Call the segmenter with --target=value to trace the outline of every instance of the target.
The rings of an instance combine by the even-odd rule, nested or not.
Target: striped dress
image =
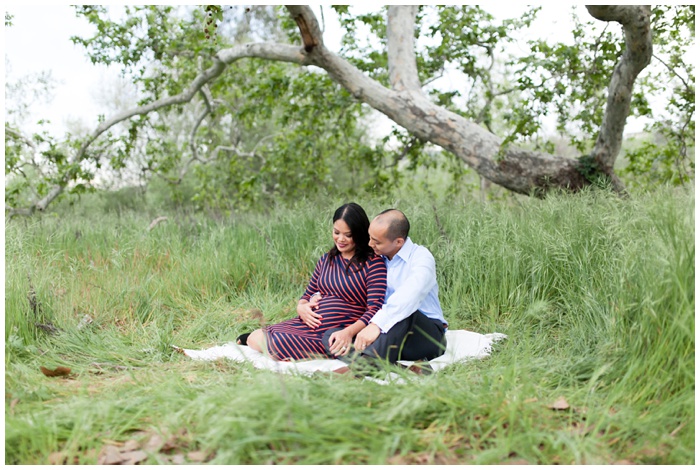
[[[327,252],[318,262],[305,292],[301,298],[309,300],[314,293],[320,292],[322,297],[316,312],[322,316],[321,325],[315,329],[308,327],[299,316],[264,328],[268,351],[274,359],[281,361],[333,357],[327,355],[322,342],[323,334],[329,329],[348,326],[359,320],[366,324],[383,305],[385,295],[387,270],[384,259],[374,255],[358,270],[355,264],[346,272],[349,261],[338,255],[329,261]]]

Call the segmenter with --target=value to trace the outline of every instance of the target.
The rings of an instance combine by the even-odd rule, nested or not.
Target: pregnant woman
[[[369,220],[362,207],[354,203],[348,203],[337,209],[333,217],[333,235],[334,245],[318,262],[306,290],[297,305],[297,317],[255,331],[238,339],[239,344],[245,344],[260,352],[266,352],[275,359],[281,361],[342,356],[348,354],[355,335],[367,325],[372,317],[382,306],[385,297],[387,269],[383,258],[377,256],[369,246]],[[339,327],[344,328],[333,333],[329,339],[331,356],[325,350],[322,340],[325,331]]]

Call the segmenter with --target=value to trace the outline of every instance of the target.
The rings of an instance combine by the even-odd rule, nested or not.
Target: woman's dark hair
[[[342,205],[336,210],[333,217],[333,224],[338,220],[343,220],[349,227],[355,246],[355,252],[348,266],[355,265],[357,269],[360,269],[374,251],[369,246],[369,236],[368,231],[370,223],[365,211],[361,206],[353,202]],[[329,261],[340,254],[335,244],[329,251]]]

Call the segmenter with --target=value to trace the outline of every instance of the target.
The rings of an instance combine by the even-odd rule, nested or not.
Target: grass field
[[[487,359],[458,364],[405,385],[388,386],[336,374],[301,377],[277,374],[226,361],[196,362],[172,351],[171,344],[197,349],[230,341],[243,331],[290,317],[319,256],[330,247],[331,214],[345,200],[302,201],[292,207],[273,207],[268,214],[208,218],[201,214],[173,214],[149,231],[149,222],[158,214],[128,211],[12,219],[5,225],[5,464],[93,463],[104,462],[247,464],[515,464],[693,464],[695,460],[694,195],[675,190],[660,191],[621,199],[596,191],[576,195],[483,204],[470,199],[430,200],[420,197],[397,199],[391,204],[404,210],[412,221],[411,239],[430,248],[437,260],[441,302],[451,328],[508,334]],[[357,199],[371,216],[389,205],[377,201]],[[71,368],[68,377],[46,377],[40,369]]]

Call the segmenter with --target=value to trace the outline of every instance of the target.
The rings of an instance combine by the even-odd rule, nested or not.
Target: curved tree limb
[[[579,172],[579,161],[515,148],[501,148],[501,139],[458,115],[433,104],[424,95],[416,93],[401,94],[388,90],[362,73],[346,61],[320,46],[308,53],[313,63],[325,69],[333,79],[358,98],[381,112],[419,137],[442,147],[458,156],[482,176],[499,185],[521,194],[542,193],[551,187],[579,189],[589,184],[588,176]],[[651,46],[650,8],[646,6],[591,6],[588,10],[601,19],[618,21],[623,25],[627,48],[611,79],[608,102],[603,125],[592,155],[600,170],[611,178],[614,190],[623,191],[622,184],[613,172],[614,162],[619,152],[625,121],[629,113],[632,88],[637,75],[650,62]],[[394,6],[389,21],[402,21],[411,16],[413,7]],[[391,83],[401,84],[401,79],[396,75]],[[313,12],[307,10],[300,13],[313,17]]]
[[[125,111],[104,122],[85,140],[76,154],[74,154],[69,163],[73,164],[78,163],[83,160],[90,145],[109,129],[115,125],[136,115],[142,115],[169,106],[189,102],[196,93],[205,84],[220,75],[225,68],[224,64],[217,60],[214,65],[198,76],[193,82],[187,90],[175,96],[163,98],[152,103]],[[58,184],[54,185],[46,196],[33,205],[33,209],[41,211],[45,210],[48,205],[62,193],[71,176],[70,173],[66,173],[62,177]]]
[[[317,47],[307,54],[312,63],[326,70],[332,79],[342,86],[358,99],[368,104],[420,138],[436,144],[459,157],[482,176],[499,185],[520,194],[543,193],[551,187],[567,188],[576,190],[590,184],[578,170],[578,162],[572,159],[555,157],[542,153],[509,148],[502,149],[500,139],[486,130],[455,113],[434,104],[423,93],[398,93],[383,86],[363,73],[347,61],[323,47]],[[309,9],[305,14],[314,15]],[[412,7],[395,7],[399,9]]]
[[[209,98],[207,90],[203,87],[199,92],[200,95],[205,106],[202,112],[195,122],[190,133],[189,143],[192,156],[191,160],[185,165],[188,166],[191,161],[199,160],[198,152],[196,146],[196,135],[197,131],[206,117],[207,116],[212,113],[212,108],[211,101]],[[182,174],[180,178],[182,180]]]
[[[652,55],[652,38],[650,21],[651,11],[650,6],[623,5],[586,5],[588,12],[595,18],[602,21],[614,21],[620,23],[624,28],[626,48],[612,75],[608,91],[607,104],[600,132],[591,155],[596,163],[599,170],[611,176],[613,175],[613,167],[622,144],[625,123],[630,111],[633,86],[638,74],[650,63]]]

